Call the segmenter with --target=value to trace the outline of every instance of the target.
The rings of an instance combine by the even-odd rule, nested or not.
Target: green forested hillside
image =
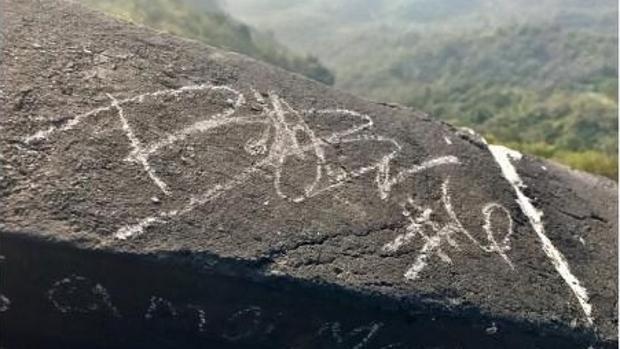
[[[330,85],[334,83],[334,75],[322,65],[316,57],[309,55],[302,56],[294,54],[284,46],[278,43],[272,36],[258,31],[247,25],[235,20],[223,11],[216,0],[81,0],[86,5],[140,24],[186,37],[202,41],[211,45],[228,49],[265,61],[291,71],[296,72]]]
[[[349,66],[342,72],[342,87],[383,100],[389,99],[426,110],[438,117],[458,125],[471,126],[495,140],[536,154],[554,158],[579,168],[615,176],[614,156],[617,148],[617,68],[609,58],[615,59],[615,39],[595,33],[573,33],[558,27],[522,26],[514,28],[502,28],[484,36],[465,35],[439,38],[441,43],[422,41],[414,36],[403,40],[400,44],[416,46],[418,50],[410,50],[386,59],[378,55],[365,61],[373,65],[377,71],[352,78],[346,77],[369,68]],[[595,167],[591,159],[594,155],[599,160],[611,157]]]
[[[272,31],[278,39],[298,51],[315,53],[337,75],[336,86],[377,100],[385,100],[417,107],[454,124],[472,127],[497,143],[503,143],[526,152],[555,159],[573,167],[617,178],[617,5],[617,0],[398,0],[390,1],[368,0],[311,0],[300,2],[281,0],[226,0],[226,7],[232,14],[262,29]]]

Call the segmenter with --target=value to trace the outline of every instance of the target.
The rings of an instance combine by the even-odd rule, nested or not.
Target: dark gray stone
[[[617,346],[617,184],[486,144],[478,135],[435,121],[421,112],[366,101],[245,57],[111,19],[64,1],[2,0],[2,63],[0,87],[0,244],[2,345],[8,347],[179,347],[388,348],[579,347]]]

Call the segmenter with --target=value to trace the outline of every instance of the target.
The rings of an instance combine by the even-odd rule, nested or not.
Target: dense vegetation
[[[418,51],[407,53],[385,64],[382,70],[364,77],[361,84],[347,88],[361,87],[367,95],[382,99],[392,99],[418,107],[455,124],[473,127],[500,143],[510,143],[513,147],[542,156],[554,158],[569,165],[616,178],[617,120],[617,68],[606,62],[607,57],[614,57],[616,39],[595,34],[571,33],[559,28],[525,27],[501,29],[485,37],[460,37],[445,39],[442,46],[421,47]]]
[[[402,0],[385,1],[371,0],[313,0],[302,2],[279,0],[228,0],[227,4],[231,13],[254,25],[274,32],[277,38],[296,50],[316,53],[337,75],[336,86],[375,99],[397,102],[419,108],[454,124],[472,127],[497,143],[502,143],[526,152],[554,159],[573,167],[617,178],[617,0],[586,1],[582,0]]]
[[[318,59],[312,55],[302,56],[294,54],[284,46],[278,43],[272,36],[258,31],[234,19],[222,11],[216,0],[82,0],[85,4],[134,22],[182,36],[202,41],[208,44],[238,52],[301,74],[330,85],[334,83],[334,75],[322,65]]]

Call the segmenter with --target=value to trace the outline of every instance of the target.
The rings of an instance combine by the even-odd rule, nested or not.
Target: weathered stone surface
[[[247,58],[110,19],[67,2],[2,0],[2,63],[0,87],[0,245],[2,345],[12,348],[35,346],[61,347],[282,347],[301,348],[560,347],[615,346],[617,341],[617,184],[487,144],[474,134],[435,121],[421,112],[366,101]]]

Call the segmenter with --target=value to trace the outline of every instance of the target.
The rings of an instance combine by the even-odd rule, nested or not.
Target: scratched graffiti
[[[136,223],[122,227],[113,235],[122,240],[142,234],[147,227],[164,223],[172,218],[186,214],[247,182],[252,176],[270,173],[273,180],[274,191],[281,199],[297,203],[343,186],[351,180],[374,173],[376,189],[380,198],[386,199],[393,187],[418,173],[440,166],[460,164],[456,156],[440,156],[396,171],[392,171],[392,161],[402,152],[402,147],[395,139],[374,134],[372,130],[374,123],[370,116],[346,109],[296,110],[286,101],[274,93],[269,93],[265,96],[253,90],[253,103],[260,105],[262,112],[258,115],[243,115],[239,109],[248,103],[246,96],[230,87],[205,84],[188,86],[175,90],[164,90],[119,100],[109,94],[111,104],[68,119],[63,125],[51,127],[24,138],[27,143],[43,141],[56,133],[70,130],[77,127],[87,119],[105,111],[113,111],[118,117],[132,149],[125,159],[140,164],[151,181],[166,195],[171,195],[171,189],[152,166],[150,159],[164,148],[195,134],[206,134],[222,127],[253,125],[264,127],[260,137],[247,140],[244,149],[249,155],[262,157],[255,164],[241,170],[230,178],[207,188],[203,188],[202,193],[192,196],[184,206],[171,210],[163,211],[156,215],[138,219]],[[188,93],[205,90],[222,92],[222,98],[226,98],[226,107],[216,113],[197,120],[178,131],[170,132],[146,142],[142,141],[131,124],[125,110],[126,106],[139,104],[154,97],[171,96],[178,98]],[[327,160],[326,152],[335,146],[358,145],[368,145],[368,149],[380,149],[384,152],[376,159],[346,170]],[[314,130],[306,120],[348,120],[352,123],[343,130],[322,132]],[[310,164],[311,171],[303,171],[305,177],[296,181],[286,180],[291,176],[293,163]]]
[[[345,348],[358,349],[367,348],[372,339],[376,337],[379,331],[384,325],[384,324],[380,322],[376,323],[374,322],[354,328],[349,331],[344,331],[340,322],[329,322],[320,327],[315,337],[325,337],[330,344],[330,347],[337,348]]]
[[[147,320],[170,319],[177,320],[181,318],[189,320],[190,325],[194,323],[193,319],[196,318],[196,330],[199,332],[205,332],[207,328],[207,318],[206,311],[200,306],[193,304],[189,304],[175,305],[170,301],[162,297],[156,296],[152,296],[149,301],[149,304],[143,318]]]
[[[192,331],[201,336],[215,336],[232,343],[259,341],[272,336],[277,336],[282,329],[273,322],[273,311],[267,311],[258,305],[251,305],[235,310],[231,310],[208,317],[206,305],[196,305],[200,303],[185,302],[175,303],[161,296],[151,296],[143,309],[138,311],[141,315],[137,318],[128,314],[125,320],[138,321],[140,316],[148,326],[170,326]],[[83,276],[70,275],[53,283],[46,295],[56,311],[65,314],[94,314],[99,311],[112,311],[116,317],[121,318],[119,310],[112,304],[109,293],[101,284]],[[343,348],[360,349],[374,347],[380,336],[386,339],[381,330],[389,325],[375,321],[353,325],[343,325],[339,320],[306,329],[309,339],[331,348]],[[381,346],[381,349],[398,348],[404,347],[400,342]],[[0,294],[0,302],[8,300]],[[275,317],[283,317],[283,313],[279,311]],[[302,333],[303,329],[295,328]],[[0,308],[0,312],[7,310]]]
[[[217,130],[246,126],[256,127],[261,130],[258,137],[248,137],[241,150],[255,159],[250,166],[241,169],[219,182],[196,188],[197,193],[185,199],[184,203],[172,210],[163,210],[149,217],[134,217],[134,221],[118,229],[113,235],[116,240],[125,240],[142,234],[151,226],[165,224],[172,219],[189,213],[201,206],[214,201],[246,183],[256,175],[272,180],[273,191],[280,199],[297,204],[346,185],[355,179],[374,176],[374,186],[379,198],[387,201],[394,187],[417,174],[438,167],[460,165],[457,156],[440,156],[428,158],[420,163],[396,168],[397,159],[404,149],[396,139],[377,134],[372,116],[346,109],[296,109],[274,92],[261,94],[252,89],[249,97],[232,87],[201,84],[146,93],[124,99],[109,95],[110,104],[64,120],[24,138],[25,143],[44,142],[51,137],[82,126],[84,122],[104,112],[117,117],[130,148],[125,160],[138,164],[148,179],[166,196],[175,195],[175,189],[153,163],[153,158],[160,156],[166,148],[193,136],[203,136],[208,143],[208,135]],[[440,213],[410,199],[404,204],[403,213],[408,221],[407,231],[384,245],[383,250],[388,253],[394,253],[416,238],[424,242],[414,262],[404,274],[405,279],[415,280],[426,267],[430,258],[437,257],[441,262],[452,263],[448,249],[459,250],[459,237],[485,253],[494,253],[501,257],[510,269],[516,269],[508,256],[513,223],[508,209],[497,203],[489,203],[482,209],[483,227],[487,242],[481,242],[465,229],[453,210],[447,180],[442,187],[443,214],[449,221],[443,225],[433,220],[432,215]],[[545,235],[541,211],[537,210],[521,190],[524,186],[510,160],[518,160],[519,156],[491,145],[490,150],[505,177],[513,187],[521,210],[528,217],[545,253],[577,298],[589,323],[593,323],[587,290],[571,272],[566,259]],[[208,92],[217,97],[217,108],[207,115],[175,115],[176,119],[185,121],[176,129],[144,130],[134,119],[132,110],[158,98],[181,100],[188,98],[195,104],[202,99],[195,96],[196,92]],[[361,152],[376,150],[378,154],[352,166],[342,166],[328,156],[333,148],[347,146]],[[332,127],[316,129],[315,122],[333,120]],[[250,113],[246,110],[249,104],[258,106],[259,113]],[[505,225],[497,227],[494,218],[504,216]],[[444,135],[445,144],[453,147],[453,140]],[[58,309],[65,309],[61,302],[55,302]],[[58,288],[66,287],[69,283],[59,283]],[[100,295],[104,299],[105,293],[94,288]],[[303,171],[299,171],[300,164],[305,166]],[[346,199],[334,198],[346,203]]]
[[[108,291],[100,284],[92,281],[85,277],[77,275],[72,275],[55,282],[47,293],[48,298],[52,305],[59,311],[63,313],[86,313],[101,312],[108,313],[116,317],[121,316],[118,310],[112,303]]]
[[[514,267],[506,252],[510,250],[510,238],[513,233],[513,224],[511,216],[507,209],[496,203],[488,203],[482,210],[485,222],[482,228],[486,234],[487,244],[482,243],[471,234],[463,225],[455,213],[449,192],[449,179],[442,183],[442,203],[444,215],[450,219],[443,225],[431,218],[436,213],[430,208],[419,205],[410,197],[402,204],[403,214],[409,222],[405,233],[399,235],[392,241],[383,246],[383,250],[388,253],[395,253],[405,245],[415,239],[421,239],[424,243],[417,255],[415,261],[403,275],[407,280],[416,280],[427,265],[431,257],[436,255],[443,263],[453,264],[452,259],[445,250],[446,246],[458,250],[460,249],[457,237],[461,236],[482,251],[488,253],[497,253],[513,271]],[[506,227],[503,237],[498,241],[492,219],[495,214],[500,214],[506,217]]]

